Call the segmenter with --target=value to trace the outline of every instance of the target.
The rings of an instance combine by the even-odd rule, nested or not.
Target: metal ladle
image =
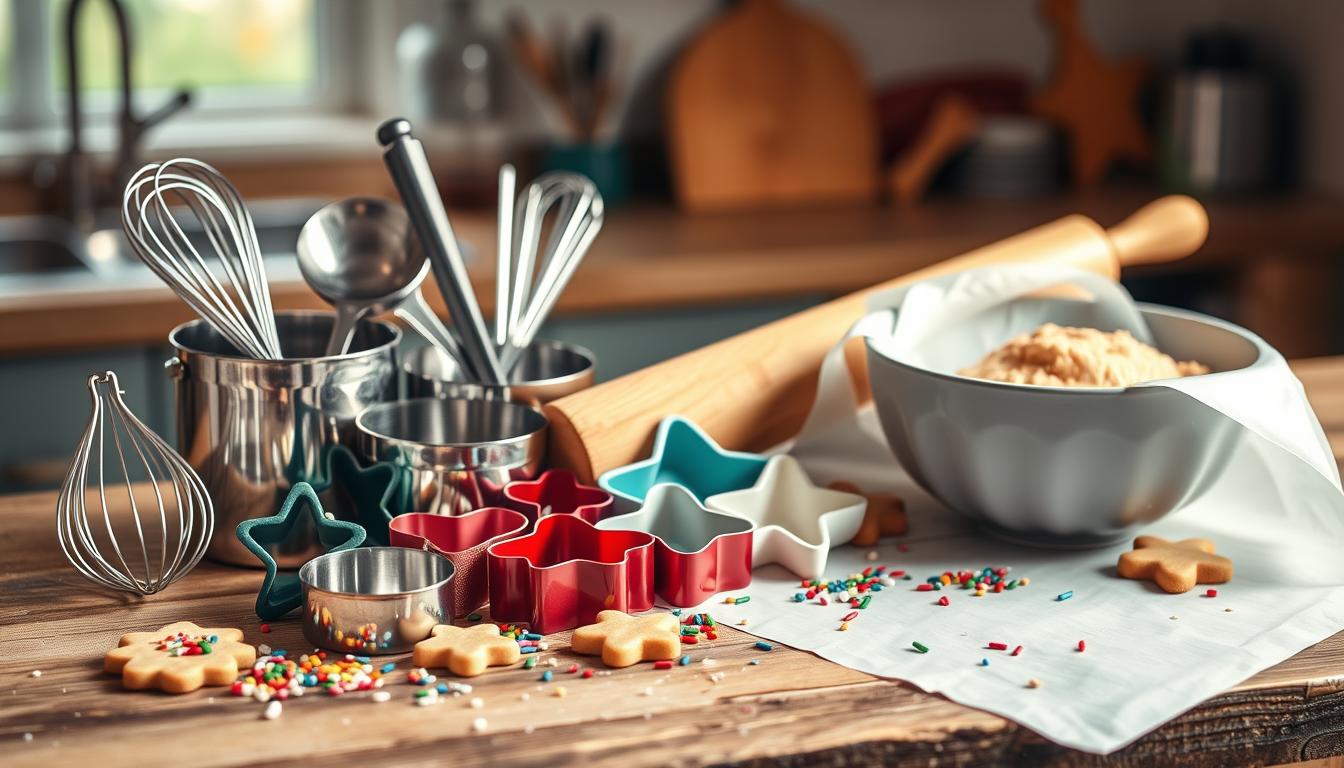
[[[405,209],[394,202],[376,198],[349,198],[323,207],[310,218],[300,232],[297,247],[299,268],[306,283],[337,310],[336,322],[326,350],[327,356],[344,354],[351,344],[358,321],[366,315],[392,311],[433,344],[460,362],[461,354],[458,342],[425,302],[420,286],[430,267],[413,233]]]

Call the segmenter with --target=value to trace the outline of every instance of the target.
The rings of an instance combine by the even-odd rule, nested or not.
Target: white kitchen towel
[[[1180,595],[1166,594],[1149,583],[1116,578],[1114,564],[1128,545],[1079,552],[1020,547],[986,535],[915,487],[891,456],[872,409],[857,411],[840,340],[823,363],[815,407],[790,452],[801,459],[816,483],[846,479],[866,489],[898,492],[907,500],[912,535],[881,542],[876,562],[905,570],[915,578],[881,591],[844,633],[837,629],[849,607],[792,601],[799,581],[780,568],[757,570],[748,604],[704,606],[730,625],[746,618],[746,630],[868,673],[903,680],[961,703],[1008,717],[1061,744],[1095,753],[1111,752],[1212,696],[1344,628],[1344,500],[1333,455],[1296,379],[1277,352],[1255,373],[1235,372],[1144,384],[1174,388],[1237,423],[1241,435],[1229,468],[1207,493],[1143,531],[1166,538],[1209,537],[1235,563],[1235,579],[1207,598],[1204,586]],[[963,366],[1019,331],[1049,318],[1022,315],[1020,296],[1057,283],[1079,285],[1096,298],[1098,328],[1128,327],[1146,339],[1146,329],[1135,327],[1129,295],[1110,282],[1058,266],[976,269],[876,297],[869,313],[844,337],[864,336],[888,354],[924,365]],[[978,598],[966,590],[914,591],[927,575],[1005,565],[1031,586]],[[982,343],[973,359],[928,361],[918,343],[948,324],[978,323]],[[827,577],[840,578],[874,564],[863,551],[847,547],[833,550]],[[1020,656],[986,649],[991,641],[1024,646]],[[913,650],[915,640],[931,649],[925,654]]]

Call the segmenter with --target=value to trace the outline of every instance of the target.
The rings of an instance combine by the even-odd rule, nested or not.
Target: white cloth
[[[914,579],[881,592],[844,633],[836,630],[847,607],[790,602],[799,582],[780,568],[757,570],[748,604],[703,606],[726,624],[747,618],[745,630],[868,673],[903,680],[961,703],[1008,717],[1063,745],[1100,754],[1118,749],[1183,711],[1344,628],[1344,560],[1337,552],[1344,535],[1344,498],[1332,452],[1296,378],[1277,352],[1261,370],[1149,383],[1180,391],[1235,420],[1243,432],[1229,469],[1206,494],[1143,531],[1170,539],[1207,537],[1235,564],[1235,578],[1208,599],[1204,587],[1170,596],[1149,583],[1116,578],[1113,567],[1127,545],[1078,552],[1027,548],[985,536],[914,486],[894,462],[871,408],[857,413],[842,353],[843,338],[825,359],[813,412],[790,452],[801,459],[816,483],[847,479],[870,491],[893,490],[906,498],[912,535],[881,542],[878,562],[906,570]],[[1006,302],[1038,288],[1063,282],[1082,286],[1096,298],[1099,326],[1130,327],[1138,338],[1148,338],[1126,292],[1114,285],[1071,270],[1034,267],[978,270],[938,279],[876,298],[873,309],[902,308],[894,325],[889,312],[873,312],[845,336],[865,335],[895,356],[918,356],[918,340],[951,322],[985,322],[983,352],[1009,337],[1008,326],[1046,319],[1016,317]],[[985,566],[1010,566],[1014,577],[1030,577],[1031,586],[980,598],[960,589],[917,593],[914,586],[930,575]],[[853,546],[834,550],[826,574],[840,578],[872,564]],[[1019,657],[984,648],[990,641],[1025,646]],[[911,650],[914,640],[931,648],[926,655]],[[945,594],[951,606],[935,604]]]

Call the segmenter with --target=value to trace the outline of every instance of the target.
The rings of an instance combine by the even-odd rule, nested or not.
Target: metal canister
[[[510,374],[508,385],[488,385],[468,380],[454,359],[435,347],[428,346],[406,353],[402,365],[407,398],[431,397],[450,398],[512,400],[533,405],[542,405],[592,386],[596,376],[596,356],[583,346],[552,340],[536,340],[527,348]]]
[[[214,504],[216,528],[206,556],[218,561],[257,567],[257,559],[240,544],[234,530],[240,521],[274,514],[295,482],[304,481],[318,489],[325,510],[344,520],[355,519],[345,496],[332,491],[327,461],[330,448],[341,445],[354,449],[358,443],[354,420],[369,405],[395,399],[397,384],[397,347],[402,333],[388,322],[363,322],[347,355],[322,357],[335,316],[327,311],[277,312],[276,323],[285,360],[259,360],[240,355],[221,335],[201,319],[176,327],[168,337],[177,354],[167,364],[175,383],[178,449],[202,478]],[[270,552],[281,568],[296,568],[322,551],[313,531],[298,530]]]

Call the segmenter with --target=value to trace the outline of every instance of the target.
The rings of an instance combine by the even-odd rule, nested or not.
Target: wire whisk
[[[111,371],[90,376],[87,383],[93,402],[92,415],[78,445],[57,502],[57,535],[67,559],[82,575],[108,588],[146,595],[157,593],[192,570],[204,556],[214,529],[213,507],[202,481],[189,464],[161,438],[136,418],[122,399],[117,376]],[[127,504],[109,503],[109,486],[123,485]]]
[[[495,340],[500,349],[501,362],[506,371],[517,364],[547,318],[602,227],[604,216],[603,198],[591,180],[577,173],[554,171],[541,174],[518,194],[516,208],[511,194],[516,182],[515,170],[507,165],[501,168]],[[558,211],[539,264],[537,257],[548,209],[558,205]]]
[[[211,165],[187,157],[145,165],[128,182],[123,195],[122,225],[135,253],[153,272],[242,353],[258,359],[282,359],[262,255],[253,220],[237,189]],[[198,238],[192,238],[172,210],[171,203],[188,210],[199,226]],[[227,291],[200,250],[212,250],[234,293]]]

